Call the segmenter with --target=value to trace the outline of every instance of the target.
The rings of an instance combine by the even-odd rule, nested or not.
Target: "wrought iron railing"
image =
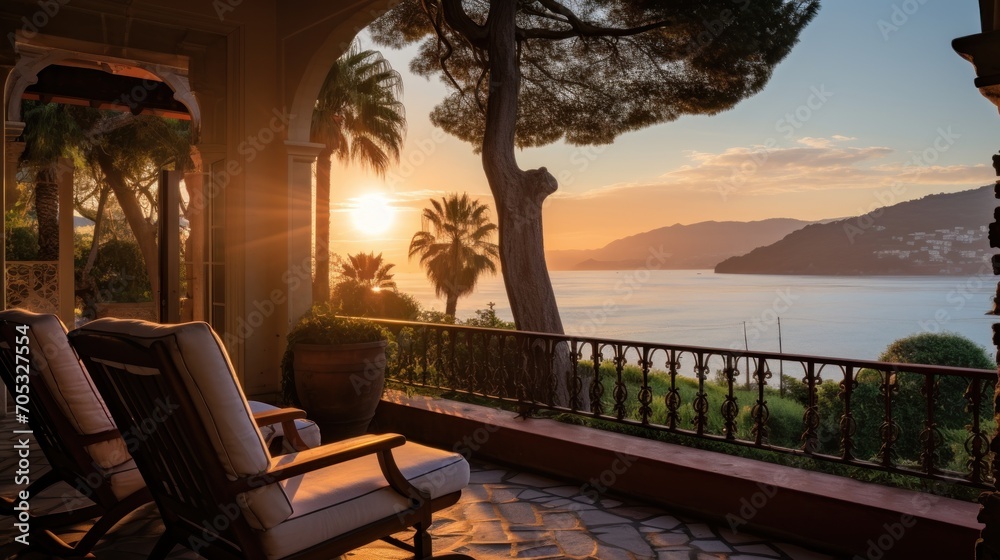
[[[993,395],[997,375],[995,371],[673,345],[428,323],[374,320],[394,333],[387,374],[390,379],[411,386],[458,392],[517,405],[522,412],[545,409],[622,424],[854,466],[990,489],[993,481],[989,436],[994,432]],[[783,370],[786,388],[774,376]],[[790,398],[777,398],[782,391]]]

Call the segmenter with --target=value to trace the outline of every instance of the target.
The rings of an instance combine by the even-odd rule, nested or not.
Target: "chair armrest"
[[[297,408],[281,408],[279,409],[269,410],[253,414],[253,417],[258,427],[262,427],[274,424],[283,423],[287,421],[293,421],[296,419],[305,419],[307,416],[305,411]]]
[[[399,447],[405,443],[405,437],[399,434],[382,434],[380,435],[365,435],[282,456],[274,460],[271,468],[264,474],[244,479],[252,488],[257,487],[300,475],[329,466]]]
[[[259,428],[277,423],[281,424],[285,439],[289,442],[296,451],[301,451],[311,448],[302,439],[295,424],[295,419],[306,419],[306,413],[304,410],[295,408],[283,408],[254,413],[254,420]]]

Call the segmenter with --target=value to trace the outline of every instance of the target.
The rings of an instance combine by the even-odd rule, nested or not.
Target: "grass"
[[[765,388],[765,401],[769,414],[768,426],[769,430],[768,438],[771,444],[786,447],[798,447],[805,407],[793,400],[781,397],[776,389]],[[757,389],[734,388],[734,396],[738,407],[735,435],[737,439],[754,440],[752,408],[759,398]],[[671,388],[669,374],[655,370],[650,373],[648,381],[653,397],[649,420],[651,424],[668,425],[668,410],[665,398]],[[699,380],[677,375],[676,385],[681,401],[678,411],[678,428],[694,430],[696,413],[693,404],[699,392]],[[728,394],[728,388],[707,380],[703,384],[708,403],[706,433],[720,435],[725,434],[724,419],[720,412]],[[642,385],[642,370],[635,366],[623,366],[622,379],[627,391],[626,418],[640,421],[638,394]],[[613,364],[606,362],[600,366],[601,381],[605,389],[602,402],[606,414],[614,414],[614,388],[617,381],[617,373]],[[593,375],[592,362],[580,362],[581,375]]]

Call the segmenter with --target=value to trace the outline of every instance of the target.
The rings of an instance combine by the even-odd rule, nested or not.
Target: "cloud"
[[[798,140],[798,143],[811,147],[818,148],[826,148],[832,146],[834,139],[822,138],[805,137]]]
[[[657,180],[643,183],[624,183],[609,185],[578,194],[565,194],[564,197],[589,199],[607,196],[644,196],[661,192],[695,191],[745,195],[767,195],[824,190],[868,189],[896,183],[922,185],[980,186],[993,180],[993,169],[986,165],[916,166],[900,161],[893,161],[896,150],[882,146],[849,146],[844,144],[856,138],[836,135],[829,138],[801,138],[793,147],[759,146],[729,148],[719,153],[686,152],[688,163],[659,176]],[[643,192],[627,192],[636,189]]]

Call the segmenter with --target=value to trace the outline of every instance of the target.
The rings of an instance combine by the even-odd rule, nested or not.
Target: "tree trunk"
[[[332,149],[328,146],[318,155],[316,186],[316,207],[315,212],[316,230],[315,253],[315,276],[313,286],[313,303],[324,303],[330,301],[330,253],[329,246],[330,224],[331,168]]]
[[[542,222],[542,202],[557,189],[557,180],[544,168],[525,171],[519,168],[515,155],[515,135],[521,74],[517,57],[516,22],[517,3],[513,0],[491,1],[488,22],[489,33],[488,44],[490,83],[482,156],[484,169],[497,207],[499,234],[499,250],[505,287],[517,329],[560,334],[564,331],[545,261]],[[565,345],[560,345],[552,365],[555,379],[555,404],[565,406],[571,403],[566,376],[569,371],[569,356]],[[539,380],[538,387],[546,384],[548,380]]]
[[[128,186],[123,176],[115,166],[111,157],[98,151],[97,158],[98,164],[119,204],[122,209],[128,224],[136,240],[145,263],[148,278],[155,302],[159,292],[159,257],[157,247],[157,230],[155,226],[147,221],[144,216],[133,189]]]
[[[99,250],[104,229],[104,212],[109,192],[108,187],[101,187],[99,196],[97,210],[93,217],[94,225],[92,240],[87,259],[81,272],[80,280],[74,293],[83,300],[83,315],[88,318],[96,318],[96,303],[100,303],[100,291],[90,274],[94,267]]]
[[[38,239],[39,247],[38,260],[47,261],[54,261],[59,259],[59,191],[56,179],[56,168],[53,164],[38,171],[35,189],[35,206],[38,228]]]
[[[456,314],[457,308],[458,295],[455,293],[448,293],[446,299],[446,307],[445,314],[454,318]]]

